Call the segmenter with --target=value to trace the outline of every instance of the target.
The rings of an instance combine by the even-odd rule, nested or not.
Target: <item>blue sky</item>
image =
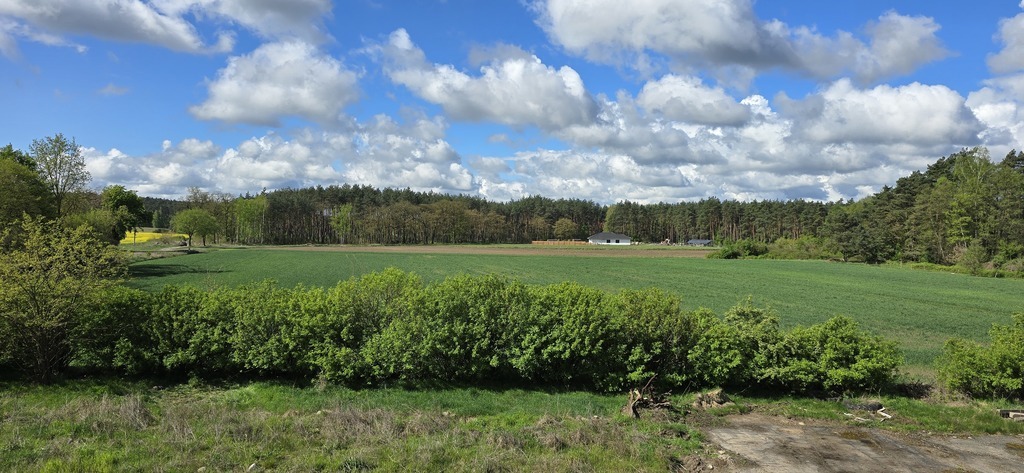
[[[1024,2],[983,0],[976,2],[895,1],[823,2],[726,0],[539,0],[524,1],[432,0],[0,0],[0,99],[9,111],[0,118],[1,140],[26,151],[33,140],[64,132],[82,146],[94,188],[120,183],[145,195],[180,198],[190,186],[236,195],[268,189],[349,183],[479,195],[496,201],[531,195],[613,201],[672,202],[710,197],[745,200],[861,198],[963,147],[986,146],[995,161],[1024,143]]]

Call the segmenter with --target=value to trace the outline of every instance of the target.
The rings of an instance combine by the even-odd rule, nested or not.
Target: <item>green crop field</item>
[[[452,248],[435,252],[413,251],[368,252],[350,251],[286,251],[274,249],[228,249],[134,263],[132,286],[154,291],[167,284],[189,284],[205,287],[220,285],[232,286],[270,278],[284,285],[332,286],[341,280],[390,267],[416,273],[429,282],[457,274],[501,274],[532,284],[547,284],[570,280],[609,291],[656,287],[680,296],[687,308],[708,307],[719,313],[749,297],[755,305],[770,307],[778,312],[785,326],[819,323],[836,314],[849,315],[871,331],[899,342],[906,353],[909,372],[928,374],[933,360],[948,337],[959,336],[982,340],[993,323],[1007,324],[1011,313],[1024,310],[1024,280],[994,279],[890,267],[810,261],[741,260],[711,260],[700,258],[659,257],[659,252],[637,252],[637,256],[612,256],[593,251],[559,251],[516,254],[461,254]]]

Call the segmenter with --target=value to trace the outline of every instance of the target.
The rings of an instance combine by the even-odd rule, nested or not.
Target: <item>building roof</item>
[[[712,240],[702,239],[691,239],[686,242],[687,245],[705,245],[709,244],[713,242]]]
[[[631,238],[627,235],[611,232],[602,232],[588,237],[588,240],[618,240],[629,239]]]

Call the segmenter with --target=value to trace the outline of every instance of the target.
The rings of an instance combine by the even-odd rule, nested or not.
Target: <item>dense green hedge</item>
[[[842,392],[877,388],[891,381],[901,360],[895,344],[861,332],[849,318],[837,317],[821,325],[782,331],[774,313],[742,303],[720,318],[707,309],[684,311],[677,297],[655,289],[610,293],[572,283],[535,287],[497,276],[458,276],[428,286],[415,275],[392,269],[345,281],[332,288],[282,288],[271,282],[211,290],[170,286],[155,294],[119,287],[109,290],[73,341],[75,364],[133,374],[158,374],[217,378],[227,376],[280,376],[353,385],[502,382],[578,387],[614,391],[642,384],[655,375],[660,386],[694,389],[713,386],[760,386],[796,392]]]
[[[943,353],[937,361],[939,378],[949,389],[973,396],[983,397],[1024,398],[1024,313],[1017,313],[1012,316],[1013,324],[1008,326],[994,325],[990,331],[990,343],[984,346],[975,342],[957,338],[946,341]]]
[[[865,333],[848,317],[835,317],[820,325],[780,330],[778,316],[745,302],[720,317],[706,309],[683,311],[678,298],[655,289],[609,293],[571,283],[535,287],[495,276],[459,276],[428,286],[413,274],[390,270],[339,283],[335,288],[281,288],[270,282],[209,291],[188,287],[168,287],[156,295],[118,287],[107,292],[104,301],[80,327],[74,344],[77,364],[136,373],[159,373],[219,377],[243,373],[259,376],[288,376],[362,386],[398,381],[411,383],[507,381],[559,386],[580,386],[612,391],[641,384],[654,375],[666,387],[757,386],[801,393],[830,393],[874,389],[891,382],[901,359],[893,343]],[[1013,326],[994,326],[988,346],[960,339],[950,340],[939,362],[939,378],[952,390],[983,397],[1024,397],[1024,314],[1015,314]]]

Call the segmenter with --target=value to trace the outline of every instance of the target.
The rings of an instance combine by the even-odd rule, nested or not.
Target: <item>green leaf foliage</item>
[[[902,364],[902,358],[894,342],[867,334],[859,330],[856,322],[846,316],[835,316],[823,324],[806,327],[798,327],[786,333],[767,351],[770,361],[762,368],[760,377],[762,381],[796,392],[820,392],[836,394],[848,391],[868,391],[880,389],[892,380],[892,373]]]
[[[971,396],[1005,398],[1024,398],[1024,313],[1017,313],[1012,316],[1013,323],[1007,326],[995,324],[990,331],[990,343],[986,346],[970,341],[958,338],[948,340],[937,363],[939,378],[948,388]]]
[[[205,246],[205,237],[213,235],[219,230],[219,226],[215,217],[208,210],[197,208],[180,211],[175,214],[170,221],[171,227],[176,231],[187,235],[188,243],[191,247],[193,235],[198,236],[202,238]]]
[[[11,241],[10,246],[0,252],[0,360],[6,361],[35,381],[49,382],[70,364],[75,343],[91,336],[86,330],[89,310],[103,290],[124,276],[125,266],[121,253],[95,239],[87,228],[67,229],[53,222],[24,216],[16,230],[10,228],[1,239]]]
[[[496,276],[456,276],[426,286],[416,274],[390,269],[341,282],[333,288],[281,287],[270,281],[233,288],[202,289],[170,286],[153,295],[122,288],[106,291],[104,303],[93,313],[83,339],[75,343],[75,359],[84,365],[133,373],[152,371],[178,376],[222,377],[239,375],[325,381],[353,386],[392,384],[417,385],[503,383],[619,391],[657,380],[659,386],[692,388],[758,385],[795,392],[844,392],[877,388],[891,380],[901,361],[894,344],[862,332],[850,319],[839,317],[819,325],[782,331],[776,313],[744,302],[720,317],[709,310],[682,311],[679,297],[654,289],[611,293],[569,282],[540,286]]]

